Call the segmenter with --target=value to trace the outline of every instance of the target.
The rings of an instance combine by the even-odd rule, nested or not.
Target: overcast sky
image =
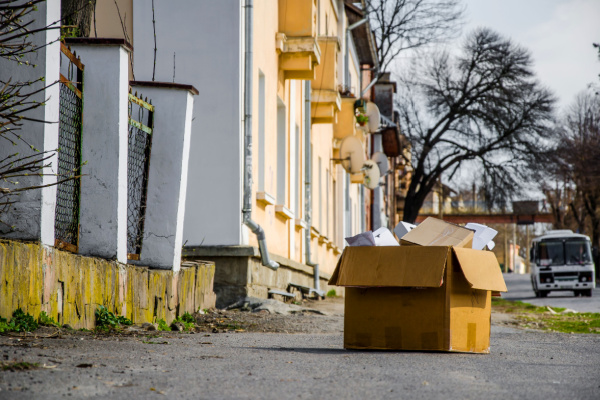
[[[597,49],[592,47],[592,43],[600,43],[600,0],[465,0],[467,7],[467,16],[468,22],[465,28],[465,33],[477,27],[485,26],[493,29],[529,49],[532,53],[539,79],[554,92],[558,98],[558,106],[562,108],[572,102],[576,94],[585,89],[590,82],[600,85],[600,63]]]

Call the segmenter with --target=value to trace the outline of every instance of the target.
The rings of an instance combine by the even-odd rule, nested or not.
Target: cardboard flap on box
[[[441,246],[426,247],[414,246],[391,246],[389,247],[346,247],[329,282],[330,285],[358,287],[441,287],[446,263],[449,252],[449,247]]]
[[[499,292],[507,292],[506,284],[503,278],[499,264],[493,252],[461,248],[453,248],[453,251],[463,272],[466,279],[474,289],[489,290]]]
[[[401,244],[406,245],[435,246],[444,246],[465,247],[470,248],[472,245],[474,234],[472,230],[434,218],[428,216],[422,223],[402,237]]]

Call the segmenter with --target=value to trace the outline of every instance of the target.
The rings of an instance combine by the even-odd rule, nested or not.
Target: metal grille
[[[138,260],[141,252],[144,228],[144,224],[150,155],[153,123],[154,108],[147,99],[143,100],[137,93],[129,95],[129,123],[128,146],[128,211],[127,218],[128,226],[127,235],[128,239],[127,246],[129,259]]]
[[[76,252],[78,247],[79,231],[80,185],[81,149],[83,98],[83,66],[80,60],[65,46],[61,44],[61,72],[60,76],[59,119],[58,181],[57,190],[57,198],[55,214],[55,247]],[[62,74],[63,70],[67,76]]]

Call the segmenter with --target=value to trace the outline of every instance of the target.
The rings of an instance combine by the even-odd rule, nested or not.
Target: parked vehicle
[[[530,251],[531,271],[531,281],[536,297],[546,297],[550,291],[574,291],[575,295],[592,297],[592,290],[595,286],[595,270],[592,255],[589,236],[574,233],[570,230],[555,230],[533,239]]]

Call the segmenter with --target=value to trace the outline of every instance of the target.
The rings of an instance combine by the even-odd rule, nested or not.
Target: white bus
[[[533,239],[530,251],[531,272],[531,281],[536,297],[546,297],[550,291],[574,291],[575,295],[592,297],[592,290],[595,286],[595,273],[589,237],[581,234],[576,234],[569,230],[548,231],[545,235]]]

